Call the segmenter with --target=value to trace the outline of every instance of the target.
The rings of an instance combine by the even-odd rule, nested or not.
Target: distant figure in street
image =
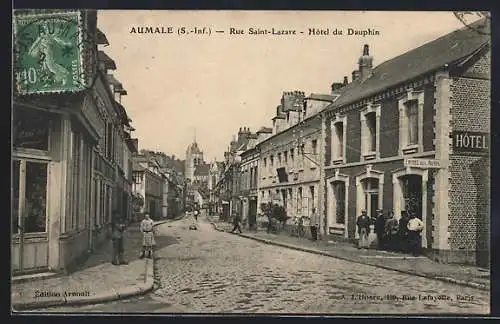
[[[194,214],[195,221],[199,220],[198,219],[199,211],[196,209],[195,209],[193,214]]]
[[[370,229],[371,219],[367,214],[365,210],[364,209],[359,217],[358,216],[357,222],[359,238],[358,245],[358,249],[364,248],[362,249],[367,249],[369,245],[368,236]]]
[[[380,250],[382,250],[386,248],[387,240],[387,238],[385,234],[385,228],[386,218],[382,210],[378,210],[377,213],[377,217],[375,221],[375,232],[377,236],[377,242],[379,251]]]
[[[398,239],[399,225],[398,219],[395,217],[394,212],[391,211],[389,214],[389,218],[386,220],[385,229],[385,234],[387,238],[387,246],[388,250],[392,251],[396,251],[398,246],[400,245],[400,243]]]
[[[310,224],[311,238],[313,241],[317,241],[318,237],[318,226],[319,228],[318,216],[316,212],[316,208],[312,208],[311,222]]]
[[[399,245],[399,250],[402,252],[407,252],[409,247],[408,240],[408,229],[407,224],[408,226],[409,219],[407,211],[401,211],[401,218],[399,222],[399,231],[398,235]]]
[[[239,214],[236,214],[233,219],[233,223],[234,227],[233,228],[231,231],[231,233],[234,233],[235,230],[238,229],[239,233],[243,233],[242,232],[240,224],[241,220]]]
[[[123,221],[119,216],[118,212],[115,210],[114,215],[112,238],[113,247],[112,264],[115,265],[128,264],[128,262],[124,260],[124,255],[123,257],[124,249],[124,231],[126,227]]]
[[[424,227],[423,223],[414,213],[408,222],[407,226],[408,230],[408,235],[409,251],[411,251],[414,256],[420,255],[421,243],[421,233]]]
[[[143,234],[142,255],[141,253],[140,259],[144,258],[146,254],[146,252],[148,253],[147,257],[150,258],[152,257],[152,250],[155,245],[154,232],[153,233],[154,227],[154,223],[150,218],[148,213],[145,213],[143,221],[141,222],[140,229]]]

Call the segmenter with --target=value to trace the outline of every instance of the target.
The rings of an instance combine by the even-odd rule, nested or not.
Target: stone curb
[[[12,301],[12,310],[15,311],[31,310],[59,306],[72,306],[94,304],[105,302],[114,301],[131,297],[145,294],[151,291],[154,285],[154,260],[145,259],[145,279],[144,283],[136,284],[127,286],[117,289],[109,289],[108,291],[96,293],[94,296],[71,296],[49,297],[38,300],[30,301]],[[160,221],[154,224],[155,227],[168,221]]]
[[[355,260],[345,257],[334,255],[330,253],[323,251],[315,249],[307,248],[289,244],[261,238],[245,234],[238,234],[239,236],[261,242],[266,244],[279,246],[300,251],[331,257],[352,262],[357,264],[361,264],[368,265],[388,270],[396,271],[402,273],[436,280],[459,285],[475,288],[477,289],[489,291],[490,289],[489,287],[483,284],[474,282],[470,282],[448,277],[433,276],[431,275],[405,270],[393,268],[381,265],[372,264]],[[218,231],[224,232],[224,230],[217,227],[215,223],[211,222],[214,228]]]

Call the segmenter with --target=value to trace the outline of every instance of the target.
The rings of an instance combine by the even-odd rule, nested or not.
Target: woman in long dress
[[[147,257],[150,258],[152,257],[152,250],[155,245],[156,245],[154,237],[154,224],[153,220],[151,220],[148,213],[146,213],[145,216],[144,220],[141,222],[140,229],[143,234],[143,246],[142,253],[140,257],[140,258],[144,258],[146,254],[146,252],[148,253]]]

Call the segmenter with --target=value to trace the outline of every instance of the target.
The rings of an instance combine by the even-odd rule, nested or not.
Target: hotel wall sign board
[[[479,132],[474,132],[456,131],[452,133],[452,137],[453,153],[458,154],[486,155],[489,153],[490,137],[489,133]]]

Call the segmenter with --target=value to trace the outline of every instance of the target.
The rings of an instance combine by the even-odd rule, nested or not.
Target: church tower
[[[196,133],[195,131],[193,142],[188,146],[186,151],[185,170],[185,178],[192,181],[194,178],[194,172],[197,166],[204,163],[203,153],[200,149],[196,141]]]

